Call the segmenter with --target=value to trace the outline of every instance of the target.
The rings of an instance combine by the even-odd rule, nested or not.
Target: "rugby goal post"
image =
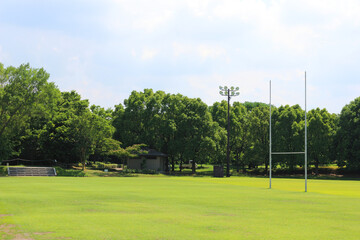
[[[271,81],[270,79],[269,86],[270,97],[269,108],[269,158],[269,187],[271,190],[272,186],[272,155],[287,155],[304,154],[304,171],[305,177],[304,175],[305,181],[305,192],[307,192],[307,107],[306,109],[307,104],[306,83],[306,71],[305,73],[305,77],[304,81],[305,85],[305,135],[304,139],[305,147],[304,152],[272,152],[272,145],[271,124]]]

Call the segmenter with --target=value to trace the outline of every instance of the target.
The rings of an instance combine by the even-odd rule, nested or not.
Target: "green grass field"
[[[309,193],[304,193],[304,181],[299,179],[273,179],[273,190],[268,189],[268,179],[264,178],[235,177],[219,179],[207,177],[167,177],[159,176],[148,176],[113,178],[93,177],[89,178],[59,177],[0,177],[0,239],[7,239],[360,239],[360,181],[318,180],[310,180],[308,184]]]

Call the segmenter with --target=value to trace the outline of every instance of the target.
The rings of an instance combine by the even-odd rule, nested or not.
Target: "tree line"
[[[173,94],[147,89],[131,92],[130,96],[112,109],[106,109],[100,106],[91,105],[75,91],[61,92],[55,84],[49,81],[49,74],[43,69],[31,68],[29,64],[24,64],[16,68],[11,66],[6,68],[0,62],[0,160],[19,157],[26,159],[55,159],[59,162],[68,165],[81,163],[84,169],[86,161],[107,161],[121,163],[141,152],[144,146],[158,150],[168,155],[170,170],[174,171],[177,164],[181,165],[193,160],[193,172],[196,164],[223,164],[226,157],[227,133],[227,101],[216,102],[210,107],[198,98],[189,98],[180,94]],[[326,164],[334,164],[360,173],[360,96],[344,107],[340,114],[331,114],[325,109],[312,109],[307,114],[308,140],[308,160],[317,173],[319,166]],[[230,147],[231,151],[230,156],[232,167],[238,172],[264,165],[267,173],[269,160],[269,104],[252,102],[234,102],[230,109]],[[286,105],[278,107],[272,106],[272,151],[304,152],[305,112],[299,105],[290,106]],[[291,170],[304,165],[303,156],[273,156],[273,164]]]

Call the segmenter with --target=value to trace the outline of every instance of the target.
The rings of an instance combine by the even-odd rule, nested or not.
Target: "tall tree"
[[[231,111],[231,126],[230,124],[231,133],[230,138],[232,153],[235,161],[234,162],[238,171],[240,166],[244,169],[246,164],[250,167],[254,167],[257,165],[249,158],[245,158],[245,153],[249,150],[251,142],[249,127],[250,122],[249,121],[248,112],[244,105],[238,102],[234,102]]]
[[[46,154],[48,158],[56,159],[60,162],[67,164],[81,162],[84,170],[85,168],[85,164],[90,154],[92,154],[97,144],[99,145],[104,139],[112,137],[113,132],[113,128],[110,121],[105,117],[97,112],[93,109],[93,113],[89,108],[89,104],[88,100],[82,100],[80,95],[74,91],[69,92],[63,92],[58,103],[58,112],[51,120],[47,122],[41,135],[43,150]]]
[[[196,172],[195,163],[206,159],[208,162],[211,157],[210,154],[216,145],[214,142],[214,138],[211,135],[211,129],[214,125],[212,123],[212,119],[211,115],[208,110],[208,106],[199,99],[200,98],[194,99],[184,97],[182,99],[182,108],[180,113],[177,117],[177,129],[175,138],[181,141],[181,144],[176,144],[179,148],[178,150],[181,154],[184,160],[188,161],[193,159],[192,170],[194,174]]]
[[[85,111],[82,115],[74,115],[70,120],[69,118],[68,131],[69,134],[68,139],[72,144],[74,149],[77,154],[82,165],[82,170],[85,170],[85,165],[91,153],[93,153],[95,147],[97,143],[106,138],[110,138],[112,135],[112,126],[106,122],[106,120],[95,114],[89,111]]]
[[[33,115],[36,111],[35,110],[39,105],[46,104],[46,98],[43,92],[50,83],[47,82],[49,75],[43,68],[37,69],[31,68],[29,64],[25,64],[21,65],[17,68],[11,66],[6,68],[0,62],[0,139],[3,150],[8,150],[1,153],[0,159],[3,159],[9,156],[15,145],[11,143],[10,139],[14,138],[14,134],[17,134],[25,124],[27,119]]]
[[[91,105],[90,108],[91,112],[108,121],[112,121],[113,117],[113,110],[110,108],[106,109],[100,106],[96,105]]]
[[[339,121],[339,129],[336,135],[336,143],[338,155],[338,166],[345,166],[350,170],[360,172],[360,97],[358,97],[345,106],[342,110],[340,114]]]
[[[272,144],[272,151],[275,152],[277,151],[282,152],[304,152],[304,112],[299,105],[290,106],[286,105],[274,110],[272,114],[272,127],[273,131]],[[288,166],[291,171],[294,171],[296,165],[303,165],[303,158],[299,155],[281,155],[273,158],[274,165],[279,163],[283,166]]]
[[[245,171],[245,165],[249,165],[249,159],[244,158],[244,153],[249,147],[248,112],[244,105],[238,102],[234,102],[230,109],[230,149],[231,153],[230,156],[233,160],[232,161],[235,165],[238,171],[240,167]],[[210,111],[212,115],[214,121],[216,121],[223,130],[227,129],[227,112],[228,104],[224,99],[223,101],[214,103],[214,105],[210,107]],[[222,148],[226,151],[226,144],[222,143]]]
[[[252,160],[250,161],[257,165],[264,164],[266,173],[268,172],[269,158],[269,106],[259,106],[252,109],[249,114],[249,130],[248,128],[251,146],[247,152],[246,156]]]
[[[0,136],[4,133],[6,129],[12,126],[17,125],[27,116],[31,115],[32,111],[37,104],[44,101],[40,98],[43,88],[46,86],[49,75],[44,69],[32,69],[29,64],[23,64],[17,68],[13,67],[9,67],[4,69],[2,64],[0,64],[0,130]]]
[[[125,147],[137,143],[145,143],[152,148],[158,148],[159,146],[157,133],[158,134],[161,118],[162,99],[165,97],[165,93],[161,91],[158,91],[154,93],[152,89],[145,89],[144,92],[133,91],[129,97],[130,98],[124,100],[125,109],[124,109],[118,105],[114,113],[114,125],[116,128],[115,138],[123,143]]]
[[[209,154],[217,145],[215,138],[219,138],[220,134],[214,134],[214,129],[218,131],[219,128],[217,124],[214,125],[206,104],[199,99],[193,99],[185,97],[179,94],[166,94],[161,91],[154,92],[150,89],[145,89],[144,92],[139,92],[133,91],[128,99],[124,101],[125,108],[120,105],[115,107],[113,124],[116,129],[115,135],[118,140],[123,141],[125,146],[128,146],[137,143],[144,143],[151,148],[155,148],[167,154],[172,163],[174,171],[174,165],[176,160],[180,160],[180,164],[184,161],[194,160],[194,167],[196,162],[204,162],[212,160],[212,156]],[[194,173],[196,168],[193,168]]]
[[[42,149],[41,150],[44,154],[46,158],[52,159],[56,159],[57,161],[67,165],[75,163],[79,161],[78,155],[74,147],[70,129],[72,118],[79,116],[83,114],[88,111],[89,102],[86,100],[82,100],[80,95],[74,91],[69,92],[62,92],[60,97],[57,103],[57,109],[56,113],[51,119],[47,121],[43,128],[40,135],[40,140]]]
[[[335,114],[331,114],[325,109],[320,110],[319,108],[309,111],[308,116],[308,143],[309,159],[309,163],[315,165],[315,173],[317,174],[319,173],[318,169],[320,164],[327,164],[331,162],[331,149],[333,145],[333,140],[335,133],[335,122],[336,116]]]
[[[26,122],[22,127],[18,137],[20,139],[19,146],[15,146],[18,150],[20,157],[26,159],[32,159],[37,160],[46,158],[42,149],[41,141],[40,137],[44,131],[44,127],[58,112],[58,107],[57,105],[61,98],[61,93],[59,89],[53,84],[48,84],[42,93],[45,100],[47,104],[37,104],[33,110],[31,116],[28,117]]]

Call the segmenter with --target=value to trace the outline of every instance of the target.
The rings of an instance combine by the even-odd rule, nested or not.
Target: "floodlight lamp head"
[[[223,91],[223,87],[221,86],[219,86],[219,89]]]
[[[236,87],[236,91],[240,90],[239,89],[239,87]]]

